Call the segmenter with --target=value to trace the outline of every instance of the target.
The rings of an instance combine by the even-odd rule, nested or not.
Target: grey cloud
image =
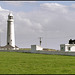
[[[53,11],[58,12],[58,11],[63,13],[67,13],[68,12],[67,7],[67,6],[59,4],[60,3],[43,3],[45,4],[40,4],[40,5],[43,9]]]

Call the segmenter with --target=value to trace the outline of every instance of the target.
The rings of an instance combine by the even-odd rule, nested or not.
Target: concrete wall
[[[31,50],[0,50],[0,52],[20,52],[31,53]]]
[[[0,50],[0,52],[17,52],[30,53],[36,53],[41,54],[45,54],[58,55],[64,55],[75,56],[75,52],[69,52],[57,51],[37,51],[33,52],[30,50]]]
[[[45,54],[58,55],[66,55],[75,56],[75,52],[70,52],[58,51],[38,51],[34,52],[30,52],[33,53]]]
[[[38,51],[40,50],[33,52],[30,50],[0,50],[0,52],[17,52],[30,53],[36,53],[41,54],[45,54],[58,55],[66,55],[75,56],[75,52],[70,52],[58,51]]]

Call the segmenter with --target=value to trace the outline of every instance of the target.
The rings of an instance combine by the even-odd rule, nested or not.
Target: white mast
[[[11,45],[11,46],[15,47],[15,40],[14,27],[14,22],[12,13],[9,13],[7,23],[7,45]]]

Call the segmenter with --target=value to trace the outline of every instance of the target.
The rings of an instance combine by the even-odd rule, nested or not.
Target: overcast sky
[[[1,40],[0,45],[4,46],[5,44],[6,46],[7,38],[7,21],[9,12],[13,12],[12,13],[14,16],[15,33],[15,37],[16,45],[21,48],[27,48],[32,46],[30,45],[39,45],[39,37],[42,37],[42,46],[43,48],[47,48],[59,50],[60,48],[60,44],[67,44],[70,38],[71,39],[75,39],[75,1],[0,1],[0,42]]]

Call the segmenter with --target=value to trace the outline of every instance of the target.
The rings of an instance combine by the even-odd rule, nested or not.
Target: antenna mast
[[[42,37],[38,38],[40,39],[40,45],[41,47],[42,39],[41,41]]]

